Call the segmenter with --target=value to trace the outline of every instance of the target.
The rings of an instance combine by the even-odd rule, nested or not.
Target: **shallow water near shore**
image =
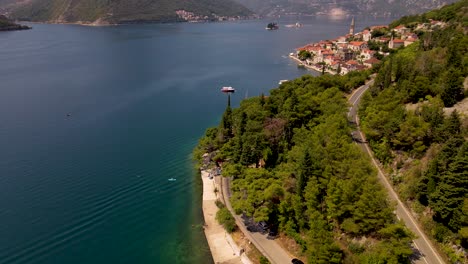
[[[349,20],[301,19],[302,28],[283,28],[282,24],[296,23],[297,17],[279,20],[280,30],[266,32],[265,25],[270,21],[248,21],[220,23],[141,25],[94,27],[32,24],[34,30],[0,33],[0,264],[25,263],[211,263],[212,259],[202,230],[201,197],[201,181],[193,168],[190,153],[207,127],[216,125],[225,107],[226,97],[218,90],[223,86],[232,86],[238,89],[232,98],[233,105],[238,105],[241,99],[265,93],[277,86],[280,79],[292,79],[311,72],[299,68],[287,56],[294,48],[312,41],[336,37],[347,32]],[[387,23],[388,20],[357,21],[358,27]]]

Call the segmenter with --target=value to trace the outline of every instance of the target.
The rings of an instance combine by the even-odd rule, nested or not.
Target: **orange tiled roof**
[[[355,46],[360,46],[366,43],[362,41],[353,41],[348,44]]]
[[[368,60],[364,61],[364,63],[373,64],[380,62],[381,61],[377,59],[373,57]]]
[[[346,64],[351,65],[356,65],[360,64],[356,61],[354,60],[350,60],[346,62]]]

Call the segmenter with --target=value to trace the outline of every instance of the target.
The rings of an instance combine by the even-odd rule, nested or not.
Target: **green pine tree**
[[[431,206],[435,213],[435,219],[440,221],[448,226],[453,231],[458,231],[461,227],[463,219],[460,219],[464,213],[461,212],[464,201],[464,199],[468,198],[468,143],[466,142],[460,149],[458,154],[450,165],[448,171],[443,174],[435,192],[430,195],[432,201]]]
[[[457,69],[451,67],[447,73],[446,73],[443,81],[444,87],[442,92],[441,97],[446,107],[450,107],[457,103],[462,97],[463,87],[463,82],[461,76],[461,72]]]

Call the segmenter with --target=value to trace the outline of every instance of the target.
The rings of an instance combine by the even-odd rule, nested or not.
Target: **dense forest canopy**
[[[406,263],[412,251],[409,246],[412,236],[408,230],[394,218],[393,209],[384,190],[377,182],[376,173],[368,159],[352,141],[347,116],[348,105],[344,93],[364,83],[370,72],[354,72],[344,76],[324,76],[318,77],[306,76],[283,84],[277,89],[272,90],[270,95],[251,98],[243,101],[239,108],[232,110],[228,106],[219,127],[209,129],[195,152],[199,157],[205,152],[216,152],[215,160],[223,160],[223,175],[232,177],[232,203],[237,213],[244,213],[258,222],[263,221],[279,226],[280,230],[296,240],[311,263],[341,263],[345,260],[357,263],[371,263],[376,259],[393,263]]]

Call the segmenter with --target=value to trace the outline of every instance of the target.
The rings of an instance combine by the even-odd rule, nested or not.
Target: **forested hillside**
[[[381,17],[400,17],[403,15],[422,13],[442,6],[442,5],[455,2],[455,0],[375,0],[371,1],[367,0],[272,0],[268,1],[262,0],[235,0],[254,11],[262,15],[268,15],[305,14],[331,13],[338,10],[342,13],[349,15],[378,16]]]
[[[13,2],[9,0],[0,1],[0,6],[8,9],[13,18],[24,20],[56,22],[80,22],[89,23],[97,21],[109,23],[124,23],[146,21],[183,21],[184,19],[175,13],[179,10],[184,10],[192,13],[200,18],[215,19],[220,16],[234,17],[239,16],[247,16],[253,13],[241,5],[230,0],[191,0],[187,1],[177,0],[35,0],[20,2]]]
[[[429,234],[440,243],[453,262],[466,260],[463,255],[468,245],[468,162],[467,113],[450,112],[443,107],[451,107],[468,95],[462,84],[468,74],[468,38],[466,34],[468,7],[468,1],[464,0],[442,9],[418,16],[407,17],[395,22],[390,26],[404,24],[409,27],[435,19],[447,22],[446,26],[433,31],[419,31],[420,42],[411,45],[386,58],[378,73],[374,86],[363,99],[360,111],[361,121],[368,140],[376,155],[386,167],[394,184],[402,196],[419,215],[421,221]]]
[[[412,253],[409,243],[412,239],[412,234],[396,220],[392,212],[394,207],[389,203],[386,193],[377,181],[376,172],[368,159],[352,141],[347,116],[347,103],[345,93],[363,83],[369,72],[354,72],[344,76],[324,76],[318,77],[306,76],[283,84],[278,88],[272,90],[270,96],[255,97],[242,101],[240,107],[233,110],[228,106],[219,127],[209,129],[194,153],[199,159],[203,153],[216,153],[212,160],[222,162],[223,176],[232,177],[232,204],[236,211],[253,218],[257,222],[264,221],[276,226],[299,244],[305,257],[312,263],[409,263],[408,258]]]

